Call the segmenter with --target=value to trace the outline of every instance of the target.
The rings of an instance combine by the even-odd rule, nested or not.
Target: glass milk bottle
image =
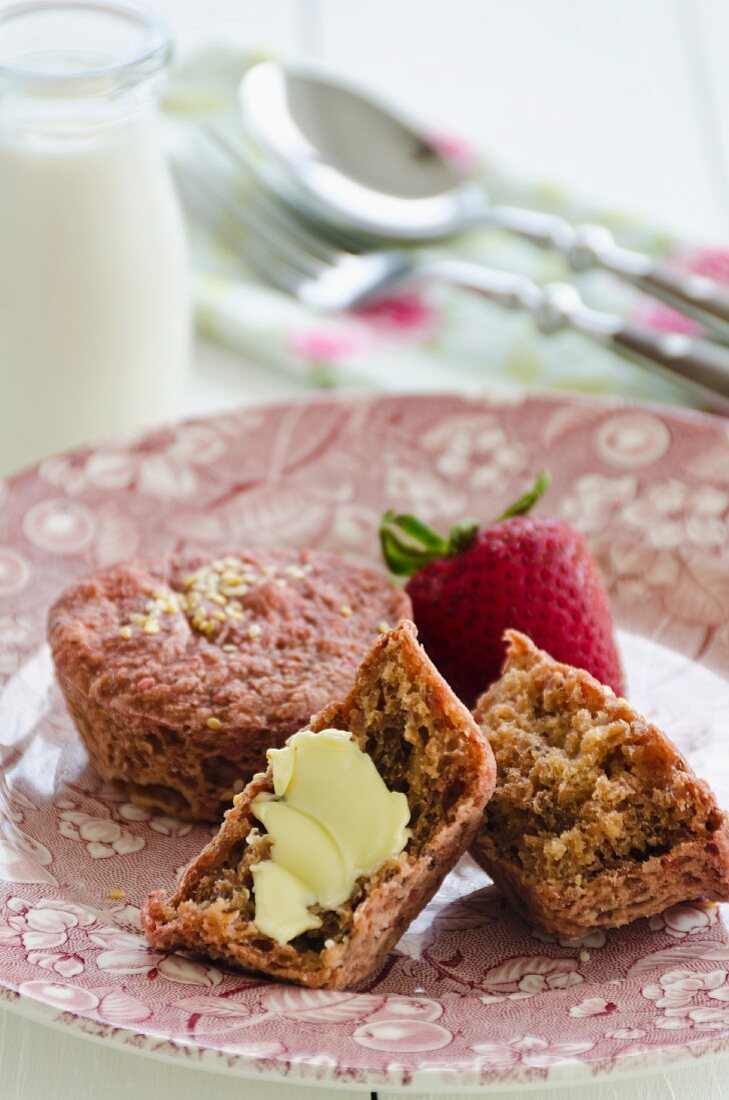
[[[41,1],[0,9],[0,473],[11,471],[66,447],[123,436],[176,415],[185,379],[190,333],[189,267],[181,214],[164,159],[157,116],[157,90],[172,53],[168,32],[156,19],[139,10],[109,3]]]

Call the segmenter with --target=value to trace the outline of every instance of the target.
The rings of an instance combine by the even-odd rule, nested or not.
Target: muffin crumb
[[[729,823],[705,781],[698,779],[669,739],[588,673],[556,661],[517,631],[507,631],[508,653],[501,677],[478,702],[475,715],[491,744],[497,763],[497,786],[472,853],[527,919],[546,932],[577,938],[597,928],[616,927],[702,895],[729,901]]]

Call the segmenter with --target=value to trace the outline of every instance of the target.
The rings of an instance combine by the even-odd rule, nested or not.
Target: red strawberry
[[[393,574],[412,576],[405,587],[412,601],[419,636],[431,658],[462,700],[470,706],[498,675],[504,658],[503,632],[512,627],[528,635],[556,659],[584,669],[622,695],[623,675],[615,642],[608,599],[597,566],[582,535],[564,520],[526,515],[548,486],[547,474],[542,474],[533,488],[492,524],[481,529],[475,521],[454,526],[447,540],[412,516],[385,513],[380,533],[384,557]]]

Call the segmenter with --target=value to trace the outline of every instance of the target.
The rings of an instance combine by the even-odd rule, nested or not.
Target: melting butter
[[[370,757],[357,746],[347,731],[328,729],[316,734],[306,730],[293,735],[282,749],[268,750],[273,776],[274,794],[260,794],[252,804],[252,812],[264,826],[272,842],[270,859],[252,866],[255,901],[255,923],[263,933],[283,944],[305,931],[320,927],[322,922],[308,907],[315,905],[332,911],[348,899],[358,877],[372,874],[384,861],[404,850],[410,835],[407,825],[411,816],[405,794],[389,791]]]

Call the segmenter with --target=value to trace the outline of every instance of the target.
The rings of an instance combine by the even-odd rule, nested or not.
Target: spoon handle
[[[729,343],[729,289],[706,276],[680,272],[664,264],[638,253],[631,253],[616,246],[606,249],[599,261],[600,266],[621,276],[644,292],[663,301],[669,306],[686,314],[705,326],[714,337]],[[634,270],[641,266],[637,262],[633,268],[634,258],[642,262],[642,270]]]
[[[615,314],[592,309],[584,303],[577,288],[570,284],[556,283],[539,286],[527,277],[490,268],[466,261],[432,259],[421,264],[418,270],[420,276],[469,289],[501,307],[523,310],[531,315],[537,328],[545,334],[568,328],[577,331],[594,341],[610,347],[623,357],[670,376],[690,388],[708,408],[729,416],[729,348],[701,338],[675,333],[665,333],[627,322]]]
[[[707,407],[714,411],[729,415],[729,348],[703,339],[676,333],[658,333],[653,330],[625,323],[612,334],[609,342],[619,353],[640,363],[648,361],[656,368],[688,383],[697,393],[701,394]]]
[[[559,216],[507,206],[493,206],[489,212],[489,221],[544,248],[555,248],[564,255],[573,270],[580,271],[595,267],[611,271],[645,293],[661,300],[704,325],[716,339],[729,344],[729,288],[706,276],[682,272],[645,254],[621,247],[606,227],[588,224],[575,227]]]

